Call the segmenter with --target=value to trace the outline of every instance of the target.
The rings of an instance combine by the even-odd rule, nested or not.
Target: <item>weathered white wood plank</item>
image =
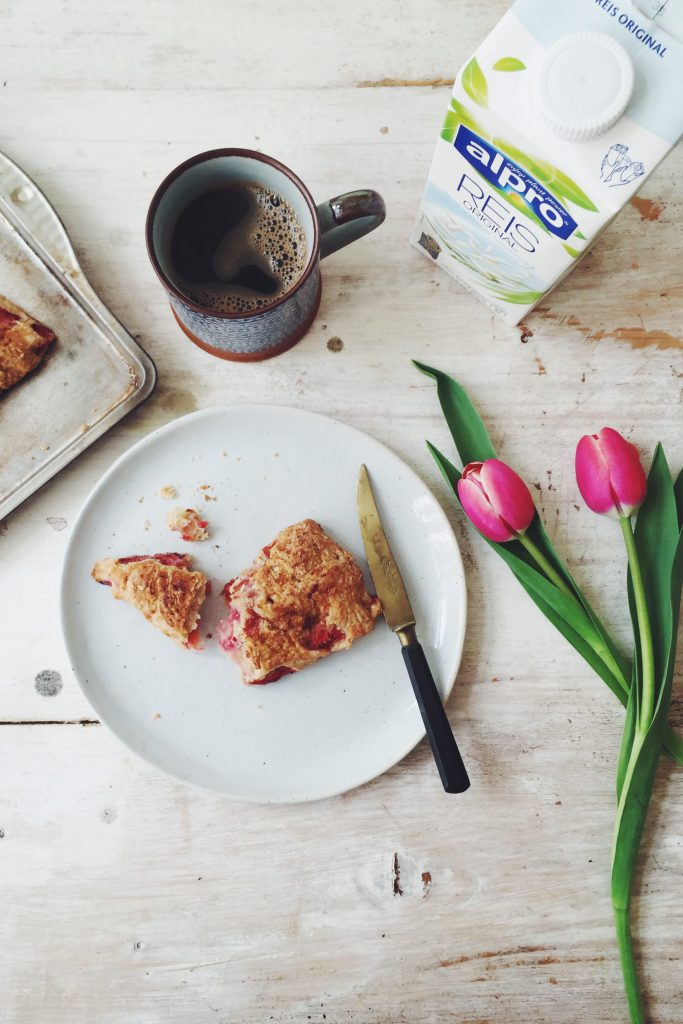
[[[424,746],[384,778],[345,797],[297,808],[265,808],[237,804],[169,782],[128,754],[100,727],[11,727],[3,730],[2,777],[14,780],[0,798],[0,853],[7,890],[0,927],[4,956],[0,965],[4,1018],[11,1021],[135,1024],[212,1020],[231,1022],[354,1020],[370,1024],[464,1021],[554,1024],[558,1021],[616,1022],[624,1019],[606,886],[612,795],[608,758],[567,741],[548,744],[573,728],[543,703],[531,718],[539,684],[515,681],[499,688],[505,719],[467,722],[466,742],[477,787],[469,797],[455,802],[437,792]],[[679,1021],[681,982],[680,943],[671,940],[683,927],[680,901],[670,898],[680,879],[681,806],[671,791],[680,780],[663,767],[661,790],[666,812],[658,800],[639,922],[654,1021]],[[596,698],[589,698],[573,722],[593,716],[592,742],[610,743],[611,728]]]
[[[575,498],[573,447],[581,433],[610,422],[650,449],[659,438],[681,460],[682,302],[679,235],[683,153],[673,154],[587,258],[521,329],[507,327],[406,245],[449,91],[443,84],[508,5],[452,2],[365,4],[161,3],[97,5],[29,0],[0,7],[0,146],[38,180],[62,214],[93,285],[156,359],[161,379],[157,394],[0,527],[0,606],[3,620],[0,722],[69,722],[92,717],[66,663],[56,612],[61,557],[81,501],[114,458],[145,433],[185,411],[238,400],[288,403],[335,415],[385,441],[429,481],[446,505],[449,498],[423,446],[426,436],[448,449],[432,386],[409,366],[414,355],[456,374],[478,401],[502,453],[534,484],[551,533],[620,637],[627,638],[621,548],[612,526],[589,515]],[[344,798],[301,808],[244,807],[176,784],[132,757],[99,725],[0,725],[0,873],[9,881],[0,927],[2,1016],[13,1024],[122,1024],[334,1021],[364,1024],[528,1024],[622,1024],[625,1014],[607,893],[615,763],[622,714],[614,699],[517,590],[506,569],[456,520],[469,576],[470,622],[459,682],[449,708],[474,778],[473,791],[461,801],[441,795],[425,744],[385,777]],[[181,337],[146,259],[142,227],[155,184],[181,159],[218,144],[260,147],[295,167],[319,199],[364,184],[380,189],[390,212],[382,230],[325,262],[323,303],[315,327],[295,349],[271,362],[246,367],[212,360]],[[653,1021],[681,1024],[682,772],[661,765],[636,913]],[[269,28],[270,40],[257,48],[255,26]]]
[[[203,0],[188,5],[180,0],[148,0],[143,4],[117,0],[104,13],[84,0],[35,0],[21,4],[4,4],[0,11],[1,40],[14,58],[2,76],[15,89],[65,88],[75,92],[104,88],[143,92],[150,89],[200,89],[205,92],[240,88],[284,90],[335,85],[353,88],[365,82],[380,84],[386,81],[429,83],[453,77],[457,67],[506,10],[505,0],[488,3],[484,10],[473,0],[461,0],[457,3],[432,0],[417,4],[393,0],[374,6],[355,0],[341,6],[329,0],[299,4],[292,0],[276,4],[234,0],[227,4]]]

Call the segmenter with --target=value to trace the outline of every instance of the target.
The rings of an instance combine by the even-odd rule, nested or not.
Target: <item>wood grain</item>
[[[0,605],[3,621],[0,718],[0,860],[5,896],[0,922],[2,1019],[17,1024],[133,1024],[355,1022],[359,1024],[575,1024],[621,1024],[626,1018],[608,898],[614,768],[623,714],[614,700],[521,594],[503,566],[455,517],[468,573],[470,616],[462,670],[449,708],[474,784],[465,799],[444,798],[424,743],[388,775],[342,798],[294,809],[244,806],[175,783],[133,757],[93,717],[68,668],[57,615],[60,563],[77,511],[93,484],[120,453],[153,428],[193,409],[240,400],[290,404],[337,416],[387,443],[428,481],[448,509],[448,496],[425,451],[425,437],[450,450],[432,386],[409,365],[414,356],[455,374],[480,406],[500,451],[531,483],[552,537],[621,639],[628,638],[621,545],[610,524],[591,516],[577,499],[572,466],[574,443],[586,431],[611,423],[648,450],[661,438],[677,468],[682,456],[681,151],[672,154],[572,275],[519,328],[507,327],[407,244],[453,74],[508,5],[457,1],[271,4],[261,0],[87,4],[82,0],[30,0],[0,7],[0,146],[33,176],[58,207],[94,287],[155,358],[161,382],[154,396],[0,526]],[[147,204],[160,178],[190,154],[222,144],[261,148],[295,167],[319,199],[365,184],[383,192],[389,213],[383,229],[325,262],[322,309],[310,334],[289,353],[261,365],[223,364],[182,338],[145,256],[143,226]],[[636,928],[653,1023],[679,1024],[682,1019],[683,772],[662,761],[636,897]],[[679,672],[675,714],[683,722]]]

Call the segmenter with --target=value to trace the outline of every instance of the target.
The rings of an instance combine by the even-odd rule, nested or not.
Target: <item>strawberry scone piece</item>
[[[55,339],[54,332],[5,298],[0,296],[0,392],[9,388],[18,382],[34,369],[43,359],[49,346]]]
[[[133,606],[153,625],[181,646],[199,650],[200,633],[199,626],[200,612],[209,588],[207,578],[202,572],[191,570],[191,558],[188,554],[162,553],[153,555],[137,555],[117,559],[109,558],[97,562],[92,569],[92,576],[99,583],[112,587],[113,596]]]
[[[381,609],[380,600],[367,592],[361,571],[351,555],[325,534],[319,524],[308,519],[281,530],[271,544],[264,547],[250,568],[225,586],[223,591],[229,615],[218,626],[219,644],[241,668],[243,682],[248,685],[269,683],[312,664],[333,652],[350,648],[354,641],[371,632]]]
[[[205,540],[209,538],[208,521],[202,518],[195,509],[176,507],[167,514],[167,524],[170,529],[180,533],[183,540],[192,542]]]

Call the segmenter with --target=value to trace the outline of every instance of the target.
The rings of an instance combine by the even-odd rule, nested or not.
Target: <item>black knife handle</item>
[[[402,646],[403,656],[414,691],[434,757],[445,791],[449,793],[462,793],[470,787],[470,781],[439,694],[421,644],[418,641]]]

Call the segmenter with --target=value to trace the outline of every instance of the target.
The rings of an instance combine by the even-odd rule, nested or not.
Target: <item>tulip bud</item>
[[[575,463],[577,483],[583,499],[592,511],[618,519],[631,516],[645,499],[647,486],[646,479],[637,448],[614,429],[605,426],[599,433],[582,437],[577,446]]]
[[[509,466],[497,459],[489,459],[482,463],[471,463],[466,466],[458,483],[458,497],[467,516],[482,534],[490,540],[503,543],[520,536],[527,530],[535,514],[535,507],[530,493],[525,483]]]

